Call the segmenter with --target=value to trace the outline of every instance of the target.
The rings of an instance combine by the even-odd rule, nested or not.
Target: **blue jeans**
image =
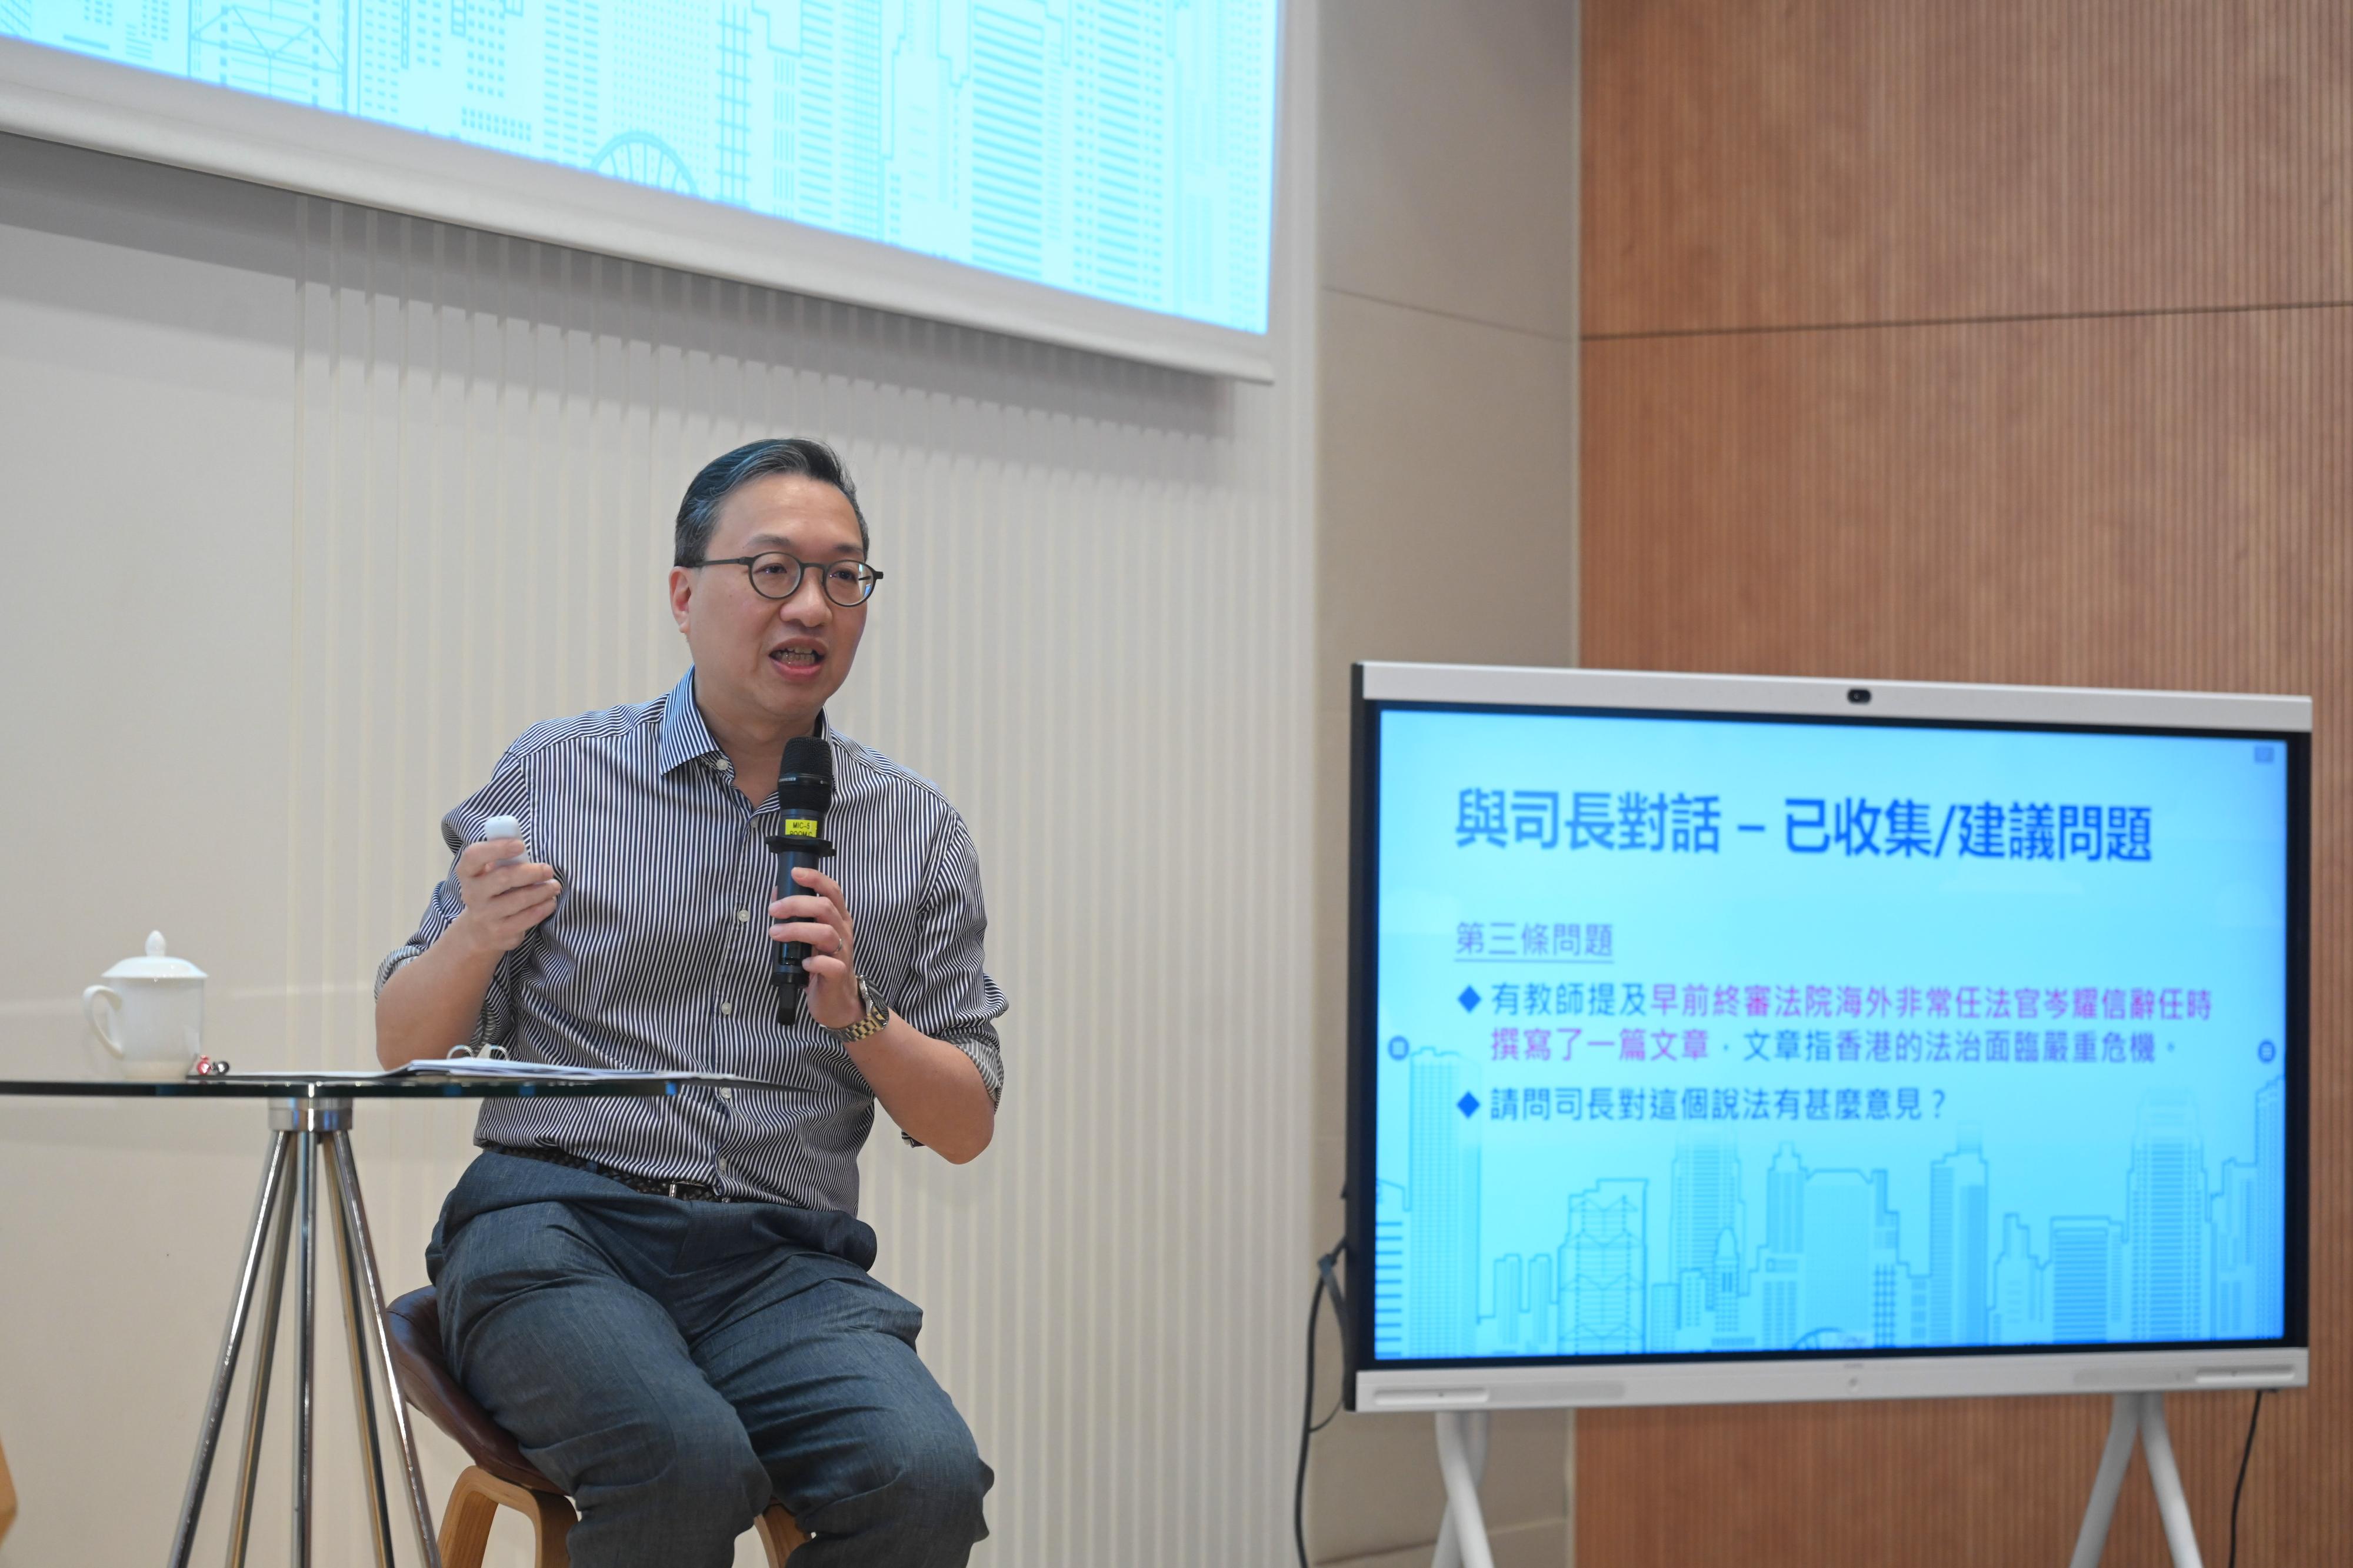
[[[726,1568],[736,1540],[774,1499],[813,1537],[794,1568],[956,1568],[986,1532],[981,1502],[993,1479],[961,1416],[915,1354],[921,1310],[870,1277],[871,1232],[849,1218],[756,1202],[723,1205],[644,1195],[593,1173],[488,1152],[476,1160],[448,1198],[427,1259],[438,1289],[450,1368],[542,1471],[573,1496],[581,1518],[569,1541],[575,1568]]]

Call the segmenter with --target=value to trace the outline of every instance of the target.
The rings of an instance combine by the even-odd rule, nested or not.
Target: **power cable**
[[[1345,1400],[1344,1395],[1320,1421],[1314,1418],[1315,1371],[1316,1327],[1324,1297],[1329,1294],[1345,1361],[1350,1348],[1350,1326],[1344,1295],[1336,1275],[1337,1261],[1347,1252],[1345,1237],[1316,1260],[1317,1275],[1307,1320],[1304,1391],[1293,1502],[1293,1533],[1299,1568],[1310,1568],[1304,1536],[1304,1490],[1312,1436],[1332,1424]]]
[[[2265,1390],[2259,1389],[2255,1394],[2232,1498],[2230,1519],[2228,1568],[2235,1568],[2238,1552],[2238,1527],[2241,1503]]]

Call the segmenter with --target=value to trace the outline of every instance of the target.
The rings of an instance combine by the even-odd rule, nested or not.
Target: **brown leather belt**
[[[642,1194],[681,1200],[723,1203],[751,1200],[733,1198],[710,1184],[688,1181],[668,1181],[645,1178],[610,1167],[599,1162],[557,1148],[485,1144],[490,1152],[551,1163],[595,1173]]]

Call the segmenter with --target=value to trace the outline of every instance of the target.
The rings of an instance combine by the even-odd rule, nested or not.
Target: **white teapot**
[[[185,960],[166,956],[164,937],[157,931],[147,937],[144,955],[123,959],[105,973],[102,984],[89,986],[82,994],[83,1008],[94,1033],[122,1063],[126,1077],[152,1081],[182,1079],[201,1050],[205,972]]]

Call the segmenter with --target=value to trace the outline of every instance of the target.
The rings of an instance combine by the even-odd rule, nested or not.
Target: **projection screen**
[[[1271,0],[0,0],[0,129],[718,276],[1209,374],[1265,382],[1280,9]]]

